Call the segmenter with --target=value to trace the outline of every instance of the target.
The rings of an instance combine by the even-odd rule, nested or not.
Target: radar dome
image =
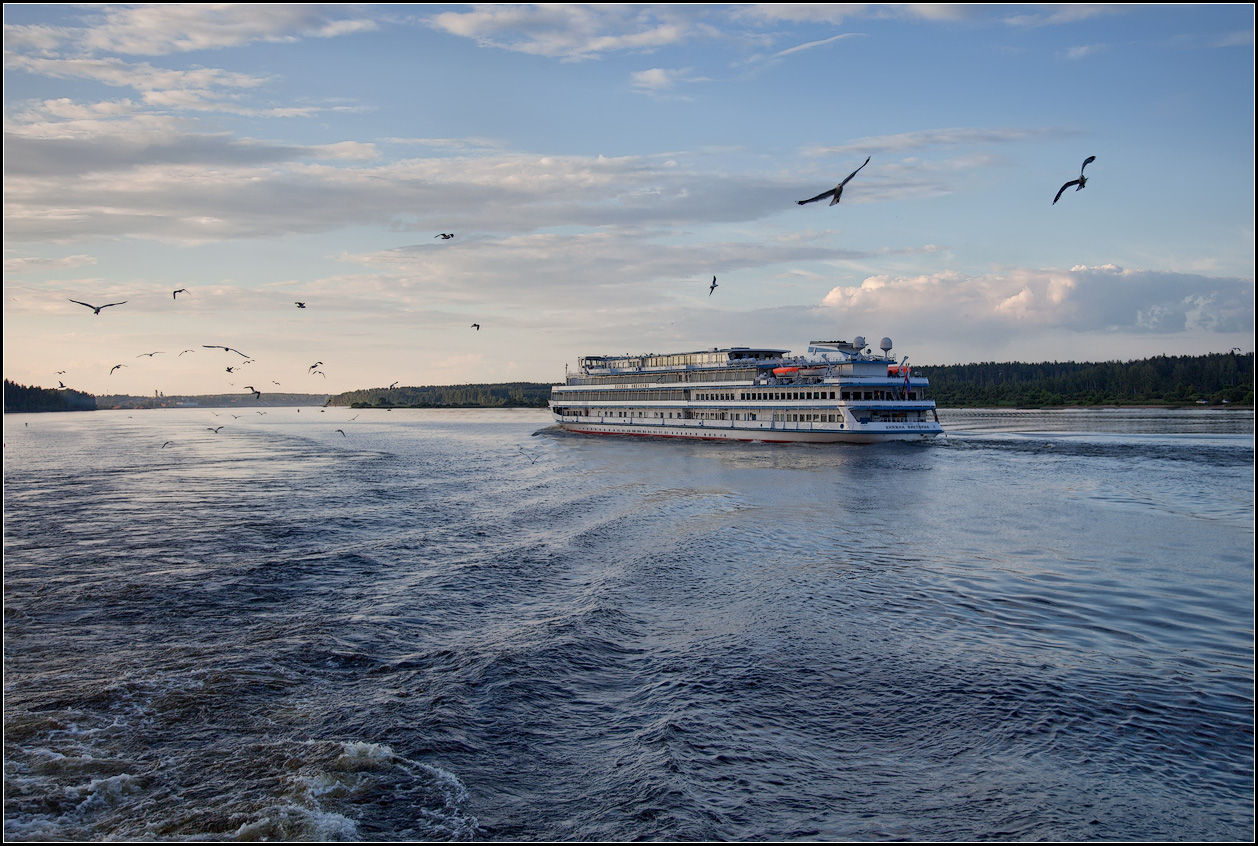
[[[889,337],[885,337],[881,339],[880,345],[880,349],[885,353],[891,350],[893,345],[892,341]]]
[[[860,348],[864,348],[866,342],[864,336],[856,336],[852,343],[854,347]]]

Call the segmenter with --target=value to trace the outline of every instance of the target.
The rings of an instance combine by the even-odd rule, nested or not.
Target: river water
[[[4,422],[4,833],[6,840],[1151,840],[1250,840],[1254,832],[1254,422],[1252,410],[940,411],[947,436],[928,444],[772,445],[575,436],[556,431],[544,411],[269,408],[6,415]]]

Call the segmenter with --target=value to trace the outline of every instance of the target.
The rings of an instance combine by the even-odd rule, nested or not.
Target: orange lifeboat
[[[788,366],[786,367],[782,367],[774,368],[772,372],[774,375],[779,377],[786,376],[792,376],[798,373],[800,368]]]

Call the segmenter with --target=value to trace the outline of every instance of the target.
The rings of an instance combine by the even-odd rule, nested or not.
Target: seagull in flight
[[[201,345],[205,348],[212,348],[223,349],[224,351],[235,352],[245,358],[249,358],[249,356],[238,350],[227,346],[215,345]]]
[[[252,386],[245,386],[245,389],[254,392],[254,399],[260,399],[260,392]]]
[[[67,386],[61,380],[57,380],[59,381],[59,387],[63,389],[67,388]]]
[[[166,441],[162,446],[163,449],[170,445],[170,444],[174,442],[168,441]]]
[[[296,306],[300,309],[304,309],[307,307],[305,302],[299,301],[294,301]]]
[[[1083,161],[1081,168],[1080,176],[1076,179],[1065,183],[1059,190],[1053,202],[1054,205],[1061,197],[1064,192],[1072,185],[1077,186],[1076,191],[1081,190],[1086,184],[1086,178],[1083,172],[1087,165],[1095,160],[1096,156],[1090,156]]]
[[[310,375],[315,375],[315,374],[323,376],[326,380],[326,375],[323,371],[317,370],[316,370]]]
[[[711,296],[715,289],[718,285],[716,280],[716,276],[714,276],[709,290],[709,296]]]
[[[186,288],[182,288],[176,290],[172,292],[172,299],[177,299],[177,295],[180,293],[189,293]]]
[[[478,323],[474,323],[469,327],[476,329],[478,332],[480,329],[480,324]]]
[[[181,356],[186,353],[190,352],[194,352],[196,350],[191,349],[187,349],[179,353],[178,355]]]
[[[535,464],[537,457],[531,454],[527,451],[521,446],[518,446],[519,450],[527,457],[529,458],[531,463]]]
[[[335,431],[340,433],[343,437],[347,437],[345,433],[340,429],[335,430]]]
[[[221,429],[221,428],[225,428],[222,426],[218,426],[220,427],[207,427],[207,430],[211,431],[217,434]]]
[[[70,299],[70,301],[87,307],[93,309],[95,315],[99,315],[102,309],[127,303],[125,301],[114,303],[110,303],[100,306],[96,306],[83,302]]]
[[[112,375],[113,372],[118,369],[127,366],[122,364],[118,364],[111,368],[109,375]]]
[[[396,381],[390,385],[389,388],[390,390],[397,386],[400,383]]]
[[[151,358],[157,354],[162,354],[164,351],[156,351],[154,352],[138,355],[135,357],[146,357],[146,356]]]
[[[318,367],[324,363],[322,361],[318,361],[310,366],[309,365],[308,372],[312,372]]]
[[[866,161],[859,167],[839,183],[836,187],[807,200],[796,201],[801,205],[817,201],[825,198],[831,196],[833,197],[829,205],[834,205],[839,203],[844,186],[866,165],[869,163],[871,157],[867,157]]]
[[[435,236],[436,238],[440,238],[444,240],[448,240],[454,237],[454,233],[442,233]]]

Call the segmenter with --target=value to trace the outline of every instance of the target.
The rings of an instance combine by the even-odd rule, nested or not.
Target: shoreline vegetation
[[[1232,352],[1191,356],[1161,356],[1136,361],[1092,363],[1060,362],[1029,364],[1017,362],[914,366],[914,373],[930,379],[929,396],[939,408],[1176,407],[1254,408],[1254,353]],[[116,408],[211,407],[341,406],[360,409],[379,408],[546,408],[552,383],[524,382],[360,389],[335,395],[275,393],[256,400],[252,394],[230,394],[141,397],[118,395],[96,396],[73,390],[23,386],[4,379],[4,413],[82,411]]]

